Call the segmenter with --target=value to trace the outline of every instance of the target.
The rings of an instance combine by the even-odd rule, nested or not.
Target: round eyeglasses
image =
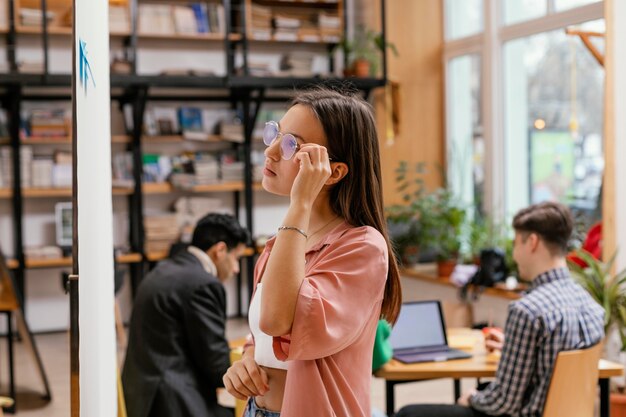
[[[273,121],[268,121],[265,125],[263,133],[263,141],[266,146],[271,146],[275,141],[280,139],[280,151],[281,157],[285,160],[290,160],[298,150],[300,146],[297,141],[295,136],[289,133],[285,134],[281,133],[277,122]]]

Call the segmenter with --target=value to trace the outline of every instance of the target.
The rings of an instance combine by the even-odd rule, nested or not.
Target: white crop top
[[[255,347],[255,360],[259,365],[267,367],[287,370],[287,362],[278,360],[275,355],[272,347],[273,339],[272,337],[262,332],[259,325],[261,310],[262,283],[258,283],[255,294],[251,301],[248,313],[248,319],[251,332],[254,337]]]

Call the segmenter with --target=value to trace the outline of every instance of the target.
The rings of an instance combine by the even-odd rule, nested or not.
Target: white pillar
[[[607,175],[612,178],[605,178],[605,188],[607,192],[604,201],[604,205],[608,204],[612,207],[604,207],[605,227],[613,227],[615,230],[606,230],[604,234],[610,236],[605,253],[605,259],[613,254],[607,252],[618,251],[616,262],[616,271],[620,271],[626,268],[626,165],[623,160],[626,153],[626,88],[626,27],[624,23],[626,19],[626,2],[619,0],[605,0],[605,15],[607,27],[606,58],[605,62],[607,73],[607,93],[606,109],[607,113],[605,131],[607,135],[607,151],[605,155],[607,166]],[[606,188],[606,184],[612,180],[614,186]]]
[[[75,0],[75,24],[74,39],[76,51],[74,73],[75,87],[75,113],[77,140],[79,287],[80,375],[80,416],[109,417],[117,415],[116,378],[116,360],[114,322],[114,288],[112,218],[110,107],[108,0]]]

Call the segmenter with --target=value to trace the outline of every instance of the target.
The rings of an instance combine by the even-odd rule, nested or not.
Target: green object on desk
[[[373,352],[373,360],[372,369],[374,373],[377,370],[390,360],[393,354],[393,350],[388,337],[390,336],[392,327],[386,320],[379,320],[375,337]]]

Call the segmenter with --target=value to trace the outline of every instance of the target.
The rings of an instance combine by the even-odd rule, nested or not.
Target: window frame
[[[483,32],[466,37],[452,40],[444,40],[443,54],[444,76],[444,104],[445,108],[444,137],[446,153],[448,153],[450,128],[449,107],[453,104],[449,98],[450,66],[451,60],[465,55],[478,54],[480,61],[480,71],[481,107],[483,126],[483,135],[485,143],[485,165],[484,204],[483,211],[497,220],[504,220],[507,214],[505,204],[506,171],[505,166],[504,85],[503,75],[504,65],[502,54],[505,43],[510,41],[560,29],[573,25],[578,25],[586,22],[605,18],[603,1],[556,12],[554,0],[547,0],[547,13],[542,17],[508,25],[503,24],[502,4],[500,0],[483,0]],[[446,11],[444,7],[443,19],[446,23]]]

